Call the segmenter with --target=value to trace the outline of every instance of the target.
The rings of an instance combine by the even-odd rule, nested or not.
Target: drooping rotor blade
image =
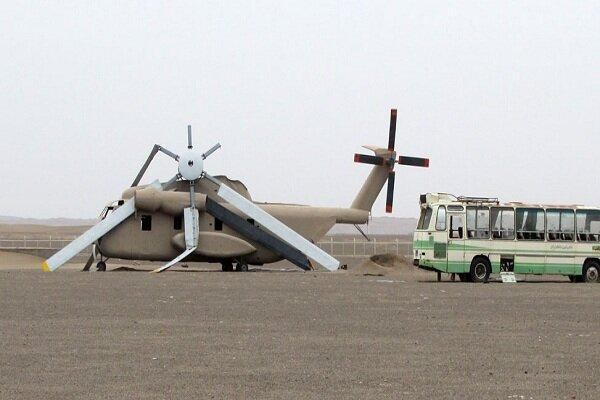
[[[424,167],[429,167],[429,159],[427,158],[412,157],[406,156],[399,156],[398,160],[398,164],[411,166]]]
[[[182,260],[191,253],[196,250],[196,246],[191,248],[187,249],[177,257],[164,266],[159,268],[152,271],[150,272],[155,273],[160,273],[170,268],[178,262]]]
[[[394,171],[390,171],[388,175],[387,188],[386,209],[386,213],[391,213],[392,211],[394,193],[395,173]]]
[[[274,217],[235,191],[208,174],[204,176],[219,187],[217,194],[253,220],[291,246],[297,249],[329,270],[335,270],[339,268],[340,262],[290,228]]]
[[[43,271],[53,271],[60,267],[114,228],[135,212],[134,198],[131,198],[115,210],[104,219],[77,238],[65,247],[52,256],[42,264]]]
[[[165,271],[170,268],[190,254],[197,248],[199,235],[199,218],[198,209],[189,207],[184,209],[184,233],[186,248],[184,252],[165,265],[152,271],[154,273],[159,273]]]
[[[188,149],[192,149],[193,148],[192,143],[192,138],[191,125],[188,125]]]
[[[389,139],[388,146],[388,150],[393,151],[395,147],[396,126],[397,116],[397,110],[392,108],[390,118]]]
[[[184,232],[185,238],[186,248],[197,247],[198,243],[199,233],[199,214],[197,208],[184,208]]]
[[[240,234],[244,237],[260,244],[296,265],[304,270],[312,270],[310,262],[304,253],[286,243],[276,236],[260,228],[249,222],[243,217],[236,214],[214,200],[206,198],[206,211],[214,217],[220,220],[226,225]]]
[[[385,160],[383,157],[375,156],[360,154],[355,154],[354,159],[355,162],[376,165],[383,165],[385,164]]]

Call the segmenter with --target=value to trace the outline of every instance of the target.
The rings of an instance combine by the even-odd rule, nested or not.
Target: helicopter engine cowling
[[[189,193],[179,192],[161,192],[150,187],[146,187],[135,191],[135,206],[137,210],[148,212],[162,212],[169,215],[175,216],[183,214],[183,209],[189,207],[190,200]],[[206,199],[206,195],[201,193],[194,194],[195,206],[199,211],[205,210]]]

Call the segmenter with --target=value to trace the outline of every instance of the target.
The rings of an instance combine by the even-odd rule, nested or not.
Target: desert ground
[[[335,272],[303,272],[284,262],[267,269],[225,273],[211,265],[192,265],[159,275],[147,273],[152,265],[109,264],[110,272],[77,272],[78,264],[53,273],[39,272],[36,257],[0,254],[0,271],[0,398],[92,399],[125,398],[396,398],[597,399],[600,388],[600,284],[570,284],[566,279],[538,277],[516,284],[475,284],[435,280],[435,275],[404,265],[392,264],[382,267],[365,260],[347,260],[350,270]]]

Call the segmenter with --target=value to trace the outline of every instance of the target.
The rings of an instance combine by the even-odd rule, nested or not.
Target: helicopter
[[[340,268],[340,262],[315,244],[336,224],[353,224],[360,230],[359,224],[368,223],[372,206],[387,181],[386,213],[392,212],[396,164],[429,168],[429,158],[397,156],[395,149],[397,110],[393,108],[390,113],[390,123],[387,148],[364,146],[375,155],[354,154],[354,162],[373,165],[371,171],[349,208],[324,207],[290,204],[255,202],[242,182],[218,175],[214,176],[204,169],[206,159],[222,146],[218,143],[203,153],[195,150],[192,141],[192,129],[188,124],[188,147],[180,155],[156,144],[129,188],[124,191],[121,198],[105,208],[101,214],[99,222],[41,264],[44,271],[54,271],[91,245],[92,253],[82,270],[88,271],[95,261],[97,271],[106,271],[106,261],[111,258],[146,261],[160,261],[166,263],[151,272],[157,273],[164,272],[179,262],[197,262],[220,263],[223,271],[237,271],[247,271],[249,265],[264,265],[285,259],[304,270],[314,270],[313,262],[331,271]],[[177,162],[177,173],[167,182],[155,181],[146,185],[139,184],[152,161],[159,152]]]

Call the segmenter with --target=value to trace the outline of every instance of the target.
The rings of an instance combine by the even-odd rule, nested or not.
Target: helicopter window
[[[182,216],[175,216],[173,222],[173,229],[176,230],[181,230],[182,228]]]
[[[151,231],[152,227],[152,216],[150,215],[142,215],[141,218],[141,230],[144,231]]]
[[[217,231],[222,231],[223,228],[223,224],[221,220],[217,218],[215,218],[214,230]]]

